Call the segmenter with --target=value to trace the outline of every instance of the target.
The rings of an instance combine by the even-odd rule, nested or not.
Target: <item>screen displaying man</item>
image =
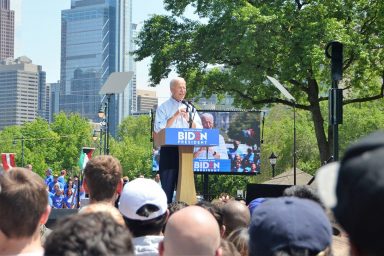
[[[178,77],[171,80],[170,85],[171,97],[157,108],[155,117],[154,132],[156,133],[165,128],[202,128],[201,121],[199,116],[194,108],[184,101],[186,93],[186,83],[184,79],[180,77]],[[168,203],[172,202],[173,193],[178,176],[179,163],[178,146],[162,146],[160,150],[159,173],[161,177],[161,185],[167,196]]]
[[[219,134],[219,145],[215,146],[207,147],[195,147],[194,158],[207,159],[228,159],[228,155],[226,145],[223,136]],[[214,128],[214,118],[212,114],[208,113],[203,113],[201,116],[201,120],[203,128],[207,129],[211,129]]]

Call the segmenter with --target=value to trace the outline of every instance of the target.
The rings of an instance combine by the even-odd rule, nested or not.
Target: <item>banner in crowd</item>
[[[15,153],[2,153],[2,161],[3,169],[6,171],[16,166],[15,163]]]

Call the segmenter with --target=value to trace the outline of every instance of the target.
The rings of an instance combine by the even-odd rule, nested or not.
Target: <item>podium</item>
[[[193,154],[195,146],[201,147],[219,145],[219,131],[215,129],[175,128],[166,128],[154,135],[154,141],[156,146],[178,146],[179,152],[179,169],[176,196],[176,201],[183,201],[191,205],[196,203],[196,193],[193,169]]]

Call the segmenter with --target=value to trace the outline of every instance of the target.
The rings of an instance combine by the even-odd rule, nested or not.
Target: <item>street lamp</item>
[[[270,163],[272,168],[272,177],[276,176],[275,175],[275,166],[277,161],[277,157],[274,153],[273,151],[269,158]]]
[[[104,134],[104,154],[109,154],[109,126],[110,122],[109,117],[110,116],[109,111],[110,99],[111,95],[109,94],[108,94],[104,96],[101,102],[102,102],[99,109],[98,114],[99,118],[103,119],[102,120],[100,124],[101,126],[101,130],[103,130]]]
[[[99,118],[104,119],[105,117],[105,106],[106,105],[102,104],[99,109],[98,114]]]
[[[99,138],[99,153],[101,156],[102,152],[102,140],[103,132],[102,128],[99,130],[93,130],[92,138],[95,143]],[[100,135],[100,137],[98,137],[97,133],[101,134]],[[105,153],[105,148],[104,150],[104,155]]]

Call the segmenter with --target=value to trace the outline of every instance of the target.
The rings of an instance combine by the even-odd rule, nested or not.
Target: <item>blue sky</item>
[[[16,25],[15,38],[15,58],[24,55],[32,59],[34,64],[42,65],[44,71],[46,71],[48,83],[60,80],[60,64],[61,10],[70,8],[70,0],[11,0],[11,9],[15,10],[15,21]],[[152,14],[165,14],[162,0],[132,0],[133,15],[132,22],[140,24]],[[147,65],[150,61],[147,60],[137,63],[137,79],[138,87],[142,88],[146,86],[148,79]],[[160,98],[166,98],[169,94],[168,79],[164,79],[156,90]]]

